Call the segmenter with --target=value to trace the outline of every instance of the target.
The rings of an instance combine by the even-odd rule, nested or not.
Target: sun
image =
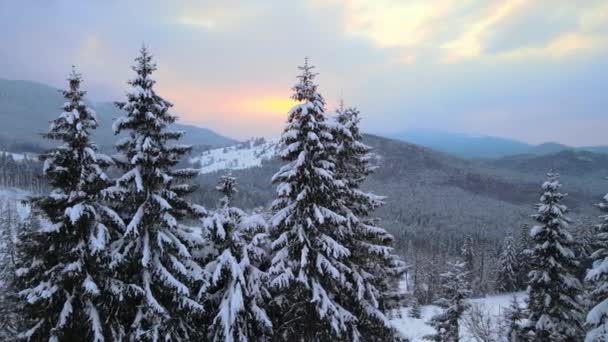
[[[294,100],[287,97],[276,97],[272,96],[270,97],[266,97],[256,98],[245,101],[242,105],[242,109],[246,111],[251,113],[264,114],[283,115],[289,111],[292,107],[298,104],[298,102]]]

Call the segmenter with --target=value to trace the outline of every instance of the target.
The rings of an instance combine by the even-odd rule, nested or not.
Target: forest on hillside
[[[101,152],[93,137],[98,125],[96,113],[86,102],[82,76],[74,69],[63,92],[65,102],[43,136],[56,146],[40,152],[38,160],[0,153],[0,187],[25,190],[28,196],[4,197],[0,204],[0,311],[5,319],[0,325],[1,340],[58,341],[406,341],[394,324],[395,316],[406,306],[410,315],[420,318],[420,305],[436,304],[441,310],[426,323],[435,331],[424,338],[433,341],[459,341],[461,324],[475,319],[471,298],[526,290],[525,306],[513,305],[485,336],[479,329],[475,341],[602,341],[608,339],[608,214],[608,201],[583,181],[548,170],[535,177],[519,174],[522,183],[514,187],[512,173],[505,169],[491,170],[491,164],[468,163],[416,147],[362,134],[359,125],[362,112],[343,103],[331,112],[316,85],[316,69],[307,61],[300,67],[292,97],[298,104],[289,111],[279,143],[279,157],[248,170],[202,174],[186,160],[193,147],[180,143],[184,132],[171,129],[178,118],[171,113],[172,104],[156,92],[155,64],[149,51],[143,47],[135,63],[126,98],[117,104],[113,133],[119,136],[112,156]],[[579,191],[568,196],[564,190],[571,178]],[[567,204],[573,198],[577,214],[571,219]]]

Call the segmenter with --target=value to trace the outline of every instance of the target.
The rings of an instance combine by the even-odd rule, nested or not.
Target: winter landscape
[[[292,2],[118,1],[95,2],[27,0],[0,4],[0,191],[0,341],[234,341],[487,342],[608,341],[608,98],[608,6],[605,1],[418,1],[305,0]]]

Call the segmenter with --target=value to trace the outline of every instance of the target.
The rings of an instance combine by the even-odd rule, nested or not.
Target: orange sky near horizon
[[[85,86],[91,99],[97,102],[123,100],[127,80],[132,77],[131,65],[142,42],[150,48],[158,67],[156,74],[158,94],[175,104],[173,112],[182,122],[209,128],[221,134],[239,139],[255,136],[277,137],[283,129],[287,113],[294,103],[289,99],[301,64],[305,55],[317,66],[319,91],[328,101],[326,111],[333,111],[341,97],[362,111],[362,129],[367,132],[386,135],[413,129],[426,129],[473,134],[489,134],[535,143],[554,141],[577,146],[606,144],[608,98],[605,94],[608,47],[608,0],[375,0],[316,0],[244,2],[132,0],[128,1],[26,1],[20,2],[0,1],[0,20],[4,23],[0,51],[0,78],[37,81],[62,89],[71,65],[76,65],[85,78]],[[554,128],[540,131],[536,127],[546,127],[548,121]],[[585,131],[584,136],[571,131]]]

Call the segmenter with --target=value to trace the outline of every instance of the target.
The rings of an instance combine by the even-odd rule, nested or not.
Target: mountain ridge
[[[601,145],[597,146],[574,147],[556,142],[547,142],[535,145],[519,141],[515,139],[484,135],[473,135],[469,134],[427,130],[411,130],[402,132],[390,134],[382,134],[382,136],[429,147],[433,149],[466,158],[491,159],[517,155],[540,155],[554,153],[565,150],[589,151],[599,153],[608,153],[608,146]]]
[[[0,78],[0,119],[3,123],[0,127],[0,144],[3,150],[14,150],[11,152],[35,152],[48,147],[50,143],[42,138],[41,133],[48,129],[48,123],[60,114],[62,105],[65,101],[60,90],[40,82],[20,80],[9,80]],[[201,146],[217,147],[233,145],[239,141],[219,134],[209,129],[188,124],[176,123],[173,128],[187,132],[182,142],[189,144]],[[93,104],[87,100],[92,108],[97,112],[100,127],[94,132],[94,136],[99,146],[103,149],[110,149],[117,138],[111,130],[113,118],[118,116],[120,112],[113,103],[103,102]]]

